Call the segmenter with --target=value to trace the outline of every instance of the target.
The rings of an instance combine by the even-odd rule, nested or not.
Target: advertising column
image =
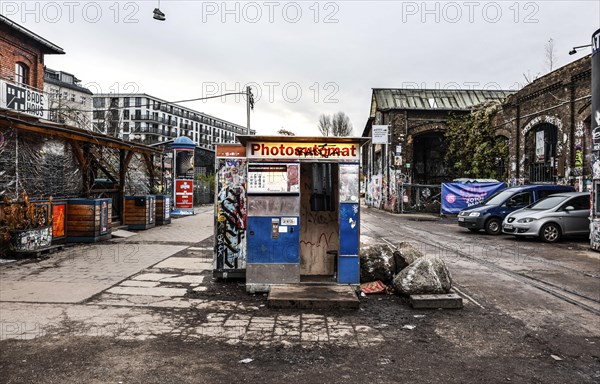
[[[173,143],[173,158],[174,162],[173,166],[174,188],[174,205],[173,216],[182,216],[194,214],[193,206],[194,184],[194,152],[195,144],[189,139],[184,137],[180,137]]]
[[[592,36],[592,56],[591,61],[592,73],[591,80],[592,100],[591,123],[593,145],[592,149],[593,167],[592,199],[591,206],[592,216],[590,240],[591,248],[595,250],[600,250],[600,160],[600,28]]]

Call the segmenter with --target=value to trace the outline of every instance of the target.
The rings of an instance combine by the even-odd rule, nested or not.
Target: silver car
[[[554,194],[510,214],[504,220],[502,226],[502,233],[518,236],[531,237],[537,237],[546,242],[557,242],[562,236],[571,235],[582,235],[589,234],[590,194],[586,192],[571,192]]]

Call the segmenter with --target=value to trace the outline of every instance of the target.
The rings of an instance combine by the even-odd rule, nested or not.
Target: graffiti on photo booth
[[[220,159],[217,180],[218,184],[217,205],[217,235],[216,239],[217,269],[240,269],[245,268],[246,260],[246,222],[247,216],[246,183],[247,179],[246,170],[246,161],[238,159]]]

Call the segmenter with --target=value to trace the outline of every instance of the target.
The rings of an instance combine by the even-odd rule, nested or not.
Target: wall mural
[[[219,164],[217,178],[217,227],[215,244],[217,257],[216,269],[245,269],[247,256],[246,241],[247,217],[246,183],[247,183],[246,160],[238,159],[219,159]]]

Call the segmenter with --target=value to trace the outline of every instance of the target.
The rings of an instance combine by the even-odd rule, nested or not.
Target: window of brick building
[[[19,62],[15,64],[15,82],[18,84],[24,84],[28,85],[29,83],[29,70],[28,66],[22,63]]]

